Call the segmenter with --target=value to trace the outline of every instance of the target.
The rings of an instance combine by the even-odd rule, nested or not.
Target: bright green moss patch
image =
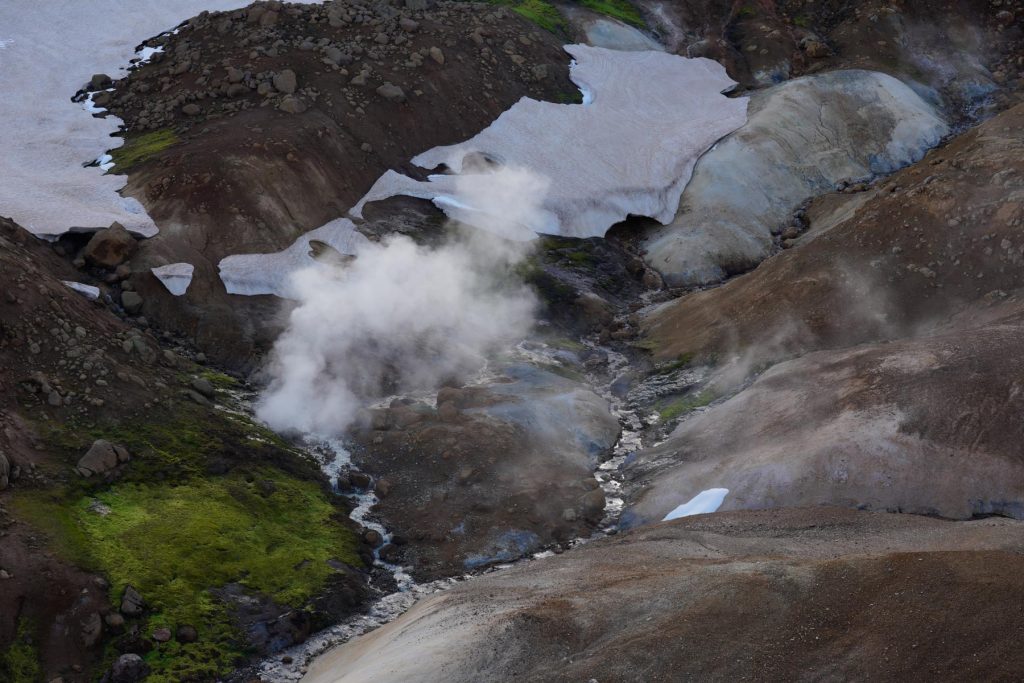
[[[155,672],[149,681],[209,680],[230,670],[245,651],[224,607],[208,591],[235,582],[286,606],[303,607],[314,597],[333,573],[329,559],[360,567],[355,534],[337,520],[338,511],[315,481],[303,481],[267,469],[217,478],[197,479],[181,485],[120,483],[100,493],[63,499],[39,492],[25,492],[14,499],[14,510],[53,537],[59,550],[78,565],[103,573],[111,582],[111,601],[117,604],[127,584],[137,588],[152,610],[145,630],[191,624],[199,630],[199,641],[193,644],[167,643],[146,657]],[[110,510],[104,515],[90,509],[96,501]]]
[[[134,166],[147,160],[178,142],[178,137],[171,128],[165,128],[143,134],[126,137],[123,146],[108,151],[115,165],[114,170],[120,173],[126,172]]]
[[[545,0],[487,0],[492,4],[496,4],[509,7],[515,12],[543,29],[556,34],[565,34],[567,30],[567,24],[555,6]]]
[[[609,16],[636,27],[644,27],[644,22],[637,8],[624,0],[579,0],[580,4],[596,12]]]
[[[226,390],[238,388],[242,384],[239,380],[227,374],[211,370],[206,370],[200,373],[200,377],[207,380],[217,389]]]
[[[12,683],[37,683],[42,680],[42,670],[40,665],[38,651],[32,641],[31,630],[27,621],[20,620],[14,640],[6,651],[0,651],[0,681]]]
[[[710,391],[703,391],[695,395],[687,396],[669,403],[663,406],[659,410],[659,416],[664,421],[670,421],[697,408],[705,407],[711,403],[715,397]]]

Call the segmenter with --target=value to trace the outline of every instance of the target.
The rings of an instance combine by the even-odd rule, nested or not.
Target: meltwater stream
[[[355,615],[336,625],[312,635],[307,640],[260,663],[257,668],[258,676],[269,683],[280,683],[301,680],[311,661],[328,650],[384,625],[402,614],[422,597],[448,588],[476,576],[506,569],[515,564],[554,555],[553,551],[545,550],[511,563],[499,564],[472,573],[418,584],[404,567],[387,563],[375,556],[375,566],[393,575],[397,590],[376,600],[366,613]],[[586,339],[583,345],[607,359],[603,368],[586,371],[587,386],[606,399],[621,426],[620,436],[608,457],[599,464],[594,474],[606,496],[605,514],[599,526],[590,536],[578,538],[569,543],[570,548],[613,533],[624,505],[616,472],[628,456],[640,447],[642,429],[647,421],[611,391],[612,382],[630,363],[626,356]],[[392,533],[371,514],[378,497],[371,491],[346,494],[337,489],[339,476],[356,470],[343,440],[308,436],[304,445],[306,450],[316,458],[338,495],[346,495],[355,505],[349,517],[362,527],[378,532],[387,544]],[[522,342],[511,351],[516,360],[546,364],[559,363],[556,349],[538,342]],[[486,365],[469,384],[484,384],[496,377],[490,367]]]

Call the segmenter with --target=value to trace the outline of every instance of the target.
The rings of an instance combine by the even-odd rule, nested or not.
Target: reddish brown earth
[[[537,681],[672,681],[696,679],[776,681],[836,679],[909,680],[1013,680],[1024,663],[1016,639],[1024,630],[1024,586],[1018,578],[1024,567],[1024,526],[1019,522],[998,519],[953,523],[905,515],[876,514],[821,507],[697,517],[645,528],[587,545],[568,553],[475,580],[422,601],[399,620],[326,655],[312,666],[306,681],[356,683],[373,680],[473,681],[482,679]]]

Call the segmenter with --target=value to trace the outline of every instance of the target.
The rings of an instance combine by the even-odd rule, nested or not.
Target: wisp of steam
[[[299,304],[291,312],[287,329],[276,342],[267,369],[271,380],[257,404],[257,416],[275,430],[336,436],[352,425],[369,400],[400,391],[434,388],[445,379],[478,369],[489,352],[526,334],[534,321],[535,299],[529,289],[506,274],[527,252],[523,244],[476,232],[461,233],[435,249],[422,246],[403,236],[394,236],[360,250],[353,262],[345,266],[322,264],[296,272],[292,283]],[[489,234],[511,236],[521,234],[525,226],[538,225],[548,182],[523,169],[501,168],[489,173],[465,176],[459,187],[459,200],[469,210],[488,216]]]

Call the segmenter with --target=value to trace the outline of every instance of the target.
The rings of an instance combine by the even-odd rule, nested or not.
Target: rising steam
[[[507,277],[508,269],[527,252],[522,245],[473,231],[436,248],[421,247],[405,236],[395,236],[362,249],[350,266],[319,266],[296,272],[291,283],[299,305],[291,312],[288,328],[276,342],[269,366],[270,383],[257,405],[257,416],[276,430],[334,435],[348,428],[369,399],[403,391],[435,387],[444,379],[476,370],[495,347],[524,336],[532,325],[535,301],[527,287]],[[459,199],[476,213],[488,216],[490,233],[512,235],[535,223],[548,183],[522,170],[500,169],[490,174],[469,176],[459,186]]]

